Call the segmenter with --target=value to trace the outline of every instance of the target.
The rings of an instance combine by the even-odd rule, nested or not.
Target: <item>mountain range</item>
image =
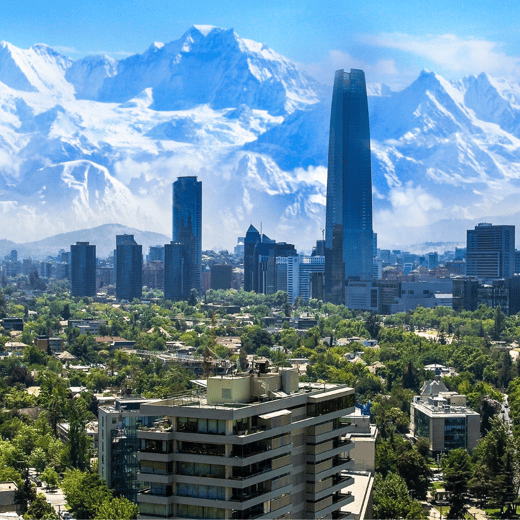
[[[17,251],[19,259],[31,257],[37,259],[44,259],[48,257],[57,257],[60,250],[70,251],[70,245],[79,242],[88,242],[96,245],[96,258],[107,258],[114,253],[116,241],[116,235],[129,234],[134,235],[137,243],[142,245],[144,257],[147,254],[150,246],[163,245],[171,240],[168,236],[157,233],[144,231],[117,224],[106,224],[93,228],[78,230],[60,234],[31,242],[18,243],[4,239],[0,240],[0,258],[10,253],[13,249]]]
[[[166,44],[154,43],[144,52],[118,61],[106,56],[89,56],[75,61],[42,44],[23,50],[3,41],[0,45],[0,212],[3,224],[0,237],[22,243],[77,229],[115,223],[171,235],[171,183],[180,175],[197,175],[203,183],[203,248],[231,248],[252,223],[274,239],[293,243],[300,249],[310,249],[323,229],[331,90],[266,45],[241,38],[232,30],[194,25],[179,39]],[[373,183],[374,225],[381,247],[396,247],[428,241],[465,241],[465,230],[480,221],[520,224],[520,86],[483,74],[450,82],[433,72],[423,71],[413,83],[398,93],[383,85],[369,85]]]

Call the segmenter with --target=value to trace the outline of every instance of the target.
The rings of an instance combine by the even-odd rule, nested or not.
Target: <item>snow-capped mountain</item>
[[[326,171],[331,92],[290,61],[262,44],[240,38],[233,30],[195,25],[176,41],[152,44],[145,52],[119,61],[106,56],[90,56],[74,61],[41,44],[23,51],[8,43],[0,43],[0,212],[3,224],[0,238],[20,241],[106,223],[118,223],[171,235],[171,183],[180,175],[197,175],[203,183],[203,248],[232,247],[252,222],[271,236],[309,250],[324,226]],[[520,86],[483,74],[451,83],[433,72],[423,71],[414,83],[399,93],[379,84],[369,87],[374,189],[374,227],[382,247],[431,240],[464,240],[464,230],[478,221],[520,223]]]

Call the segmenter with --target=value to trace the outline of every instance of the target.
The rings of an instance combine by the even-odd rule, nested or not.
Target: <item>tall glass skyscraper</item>
[[[188,271],[189,275],[188,284],[189,289],[195,288],[199,293],[201,288],[201,276],[202,254],[201,240],[202,234],[201,222],[202,218],[202,182],[198,181],[196,176],[191,176],[187,177],[179,177],[173,184],[173,242],[178,242],[184,244],[185,257],[188,264]]]
[[[326,299],[339,303],[344,303],[344,288],[346,279],[370,280],[372,276],[373,252],[371,160],[368,105],[364,71],[352,69],[349,74],[342,70],[336,71],[332,99],[329,146],[326,211],[326,234],[325,238],[326,276]]]
[[[88,244],[90,242],[78,242],[74,245],[71,245],[70,258],[71,292],[71,296],[96,296],[96,246]]]
[[[137,244],[133,235],[116,235],[116,295],[117,299],[131,301],[135,298],[141,298],[142,294],[142,246]]]

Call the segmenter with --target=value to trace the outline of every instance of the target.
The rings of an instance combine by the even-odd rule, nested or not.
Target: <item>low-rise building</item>
[[[438,375],[435,380],[426,382],[421,391],[421,395],[414,397],[411,406],[411,432],[415,438],[424,437],[429,440],[432,454],[439,454],[458,448],[464,448],[471,452],[477,444],[480,436],[480,415],[466,405],[466,395],[460,395],[455,392],[449,392]]]
[[[22,318],[12,317],[6,317],[1,320],[2,326],[3,327],[5,331],[23,331],[24,322]]]
[[[20,505],[16,504],[15,497],[18,488],[14,482],[9,481],[7,482],[0,483],[0,513],[20,513]]]

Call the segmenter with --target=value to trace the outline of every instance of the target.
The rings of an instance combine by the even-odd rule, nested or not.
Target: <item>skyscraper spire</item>
[[[326,212],[326,298],[337,303],[343,303],[345,281],[350,278],[368,280],[372,278],[373,253],[371,160],[370,153],[370,139],[368,106],[364,71],[352,69],[349,74],[342,70],[336,71],[332,99],[329,146]]]

